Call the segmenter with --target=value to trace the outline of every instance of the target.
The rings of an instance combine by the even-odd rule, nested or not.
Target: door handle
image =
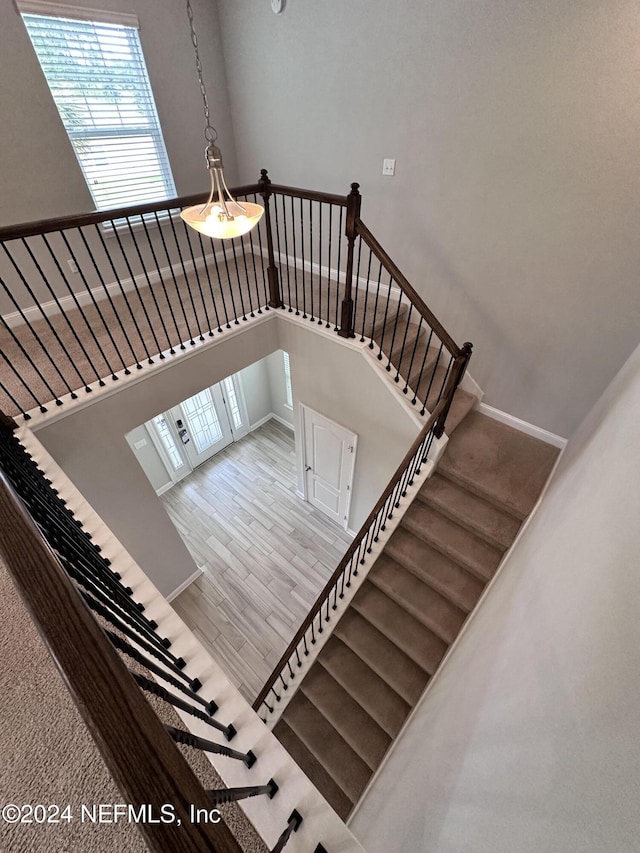
[[[306,472],[308,472],[312,470],[311,466],[306,466],[305,469]]]

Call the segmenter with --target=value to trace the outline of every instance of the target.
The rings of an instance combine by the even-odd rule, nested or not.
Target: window
[[[285,381],[286,397],[286,405],[291,408],[293,403],[292,396],[292,390],[290,368],[289,354],[283,351]]]
[[[141,47],[135,17],[78,9],[32,0],[19,0],[19,8],[66,131],[72,144],[97,209],[101,210],[174,198],[176,193]],[[96,14],[110,18],[103,22],[85,19]],[[63,8],[66,17],[56,16]]]

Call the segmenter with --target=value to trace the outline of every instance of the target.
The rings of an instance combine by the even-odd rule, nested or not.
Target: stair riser
[[[426,492],[417,494],[416,499],[435,510],[464,529],[486,542],[490,546],[495,548],[503,553],[509,548],[513,540],[507,543],[505,538],[493,536],[480,523],[474,523],[473,519],[462,516],[457,513],[454,507],[450,507],[445,503],[432,499],[427,490]]]

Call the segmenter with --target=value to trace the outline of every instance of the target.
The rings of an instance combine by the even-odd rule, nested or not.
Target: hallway
[[[254,699],[351,541],[347,534],[296,495],[295,450],[293,432],[272,419],[255,431],[228,447],[160,498],[198,565],[204,569],[203,574],[171,603],[249,702]]]

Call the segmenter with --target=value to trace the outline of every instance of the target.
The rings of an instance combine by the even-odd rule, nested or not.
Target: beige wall
[[[603,853],[631,853],[638,849],[638,786],[640,762],[640,622],[638,618],[640,531],[640,456],[637,449],[640,412],[640,351],[639,347],[570,441],[540,509],[404,734],[351,825],[368,853],[470,853]]]
[[[94,206],[21,19],[12,2],[5,0],[0,6],[0,117],[2,121],[2,156],[0,160],[0,226],[90,211]],[[78,6],[135,13],[139,18],[141,42],[178,194],[205,192],[209,185],[204,162],[203,113],[185,5],[174,0],[78,0]],[[193,0],[194,13],[212,114],[223,150],[229,178],[235,182],[234,140],[230,117],[224,64],[215,3]]]
[[[359,353],[285,320],[272,311],[264,321],[221,340],[214,346],[202,349],[109,396],[99,397],[81,410],[37,430],[40,441],[163,594],[170,593],[195,571],[194,563],[125,437],[131,430],[197,392],[252,364],[250,372],[264,393],[262,404],[250,390],[246,400],[252,422],[272,411],[267,363],[258,361],[283,348],[290,352],[295,398],[358,433],[359,438],[349,526],[358,530],[419,430],[411,418]]]
[[[640,242],[636,237],[640,211],[638,56],[640,16],[633,0],[513,0],[488,3],[469,0],[322,0],[290,0],[282,16],[274,16],[267,2],[218,0],[240,172],[244,180],[266,165],[274,181],[346,193],[351,180],[362,182],[363,218],[456,339],[476,343],[471,373],[487,393],[486,402],[566,437],[578,424],[638,341]],[[396,177],[381,176],[384,157],[397,158]]]

